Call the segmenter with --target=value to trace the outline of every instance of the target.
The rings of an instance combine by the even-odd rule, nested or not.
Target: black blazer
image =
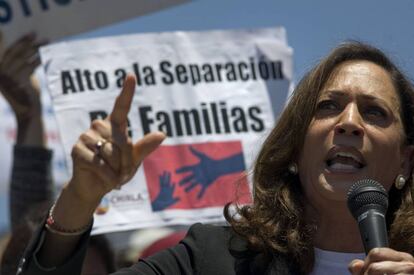
[[[145,259],[141,259],[131,267],[120,270],[113,274],[120,275],[139,275],[143,274],[148,275],[188,275],[192,274],[209,275],[236,275],[269,274],[299,274],[296,267],[292,267],[289,260],[282,256],[274,255],[273,258],[266,259],[261,253],[254,252],[248,249],[246,241],[237,236],[230,227],[222,227],[209,225],[195,224],[189,230],[187,235],[178,245],[160,252],[152,256]],[[21,263],[22,274],[39,275],[73,275],[80,274],[80,271],[87,245],[88,236],[86,233],[74,255],[62,266],[49,271],[42,270],[32,256],[41,242],[41,231],[28,248]]]

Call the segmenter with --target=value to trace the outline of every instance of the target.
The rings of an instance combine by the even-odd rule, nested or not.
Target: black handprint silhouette
[[[221,176],[232,173],[244,171],[245,168],[243,156],[241,152],[222,159],[214,159],[190,146],[190,151],[200,160],[197,164],[180,167],[176,171],[177,174],[190,172],[190,174],[184,178],[179,183],[180,186],[184,186],[187,193],[197,186],[201,186],[201,189],[198,193],[197,198],[201,200],[207,188],[217,180]]]
[[[171,182],[171,173],[167,171],[164,171],[162,175],[159,176],[159,180],[160,190],[157,197],[152,201],[152,205],[153,211],[160,211],[165,209],[179,201],[179,197],[173,197],[174,190],[175,188],[175,184]]]

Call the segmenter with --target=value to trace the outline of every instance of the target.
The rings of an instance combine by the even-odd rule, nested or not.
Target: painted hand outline
[[[190,146],[190,150],[192,154],[196,156],[199,160],[199,162],[193,165],[184,166],[177,169],[176,174],[191,172],[189,175],[182,179],[179,183],[180,186],[185,186],[185,192],[190,192],[194,188],[199,185],[201,186],[201,190],[199,192],[197,196],[198,199],[201,199],[205,192],[207,188],[217,180],[221,176],[232,173],[244,171],[245,169],[244,160],[242,152],[236,154],[225,158],[216,160],[211,158],[207,155],[197,150]]]
[[[159,182],[160,190],[157,196],[153,202],[151,203],[152,205],[153,211],[160,211],[165,209],[174,204],[180,200],[178,197],[173,197],[174,192],[175,188],[175,184],[171,181],[171,173],[167,171],[164,171],[159,177]]]

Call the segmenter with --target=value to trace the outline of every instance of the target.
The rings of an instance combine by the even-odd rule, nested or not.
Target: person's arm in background
[[[40,202],[48,201],[52,201],[53,197],[53,184],[51,174],[51,166],[52,152],[46,148],[45,134],[42,119],[42,110],[39,87],[32,77],[34,70],[40,63],[40,59],[38,53],[38,49],[41,44],[33,33],[23,37],[7,48],[0,52],[0,92],[9,104],[15,115],[17,127],[17,134],[16,141],[13,152],[13,162],[10,186],[10,217],[12,230],[17,226],[30,207]],[[0,45],[4,44],[3,43],[0,32]]]

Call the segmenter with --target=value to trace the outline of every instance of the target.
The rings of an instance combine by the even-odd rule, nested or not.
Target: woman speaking
[[[274,128],[263,145],[255,163],[253,181],[253,204],[239,207],[235,215],[225,208],[225,216],[230,226],[221,227],[197,224],[191,227],[187,236],[176,246],[139,261],[129,268],[120,270],[115,274],[334,274],[414,274],[414,219],[412,165],[414,129],[413,89],[411,84],[395,65],[378,49],[358,42],[349,42],[337,47],[302,79]],[[21,264],[22,274],[80,274],[83,259],[93,220],[93,212],[105,194],[127,182],[135,173],[142,160],[162,142],[165,136],[161,133],[150,133],[134,144],[126,134],[126,119],[135,89],[135,77],[127,76],[124,86],[114,105],[111,115],[106,120],[94,120],[90,129],[81,135],[72,150],[73,176],[50,211],[47,219],[28,247]],[[385,188],[389,198],[389,206],[385,218],[390,247],[373,248],[366,256],[358,225],[347,207],[347,192],[353,183],[365,179],[375,180]]]

